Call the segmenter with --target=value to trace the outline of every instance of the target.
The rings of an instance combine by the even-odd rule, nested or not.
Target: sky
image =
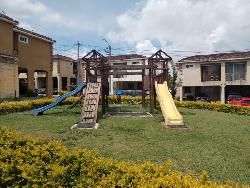
[[[95,48],[105,55],[107,55],[107,44],[103,39],[105,38],[112,47],[112,55],[136,53],[149,56],[159,49],[163,49],[165,51],[176,60],[193,55],[237,51],[250,51],[250,0],[70,0],[0,0],[0,10],[19,21],[19,26],[53,38],[56,42],[54,45],[54,53],[57,53],[75,58],[77,57],[77,41],[81,42],[80,51],[80,56],[84,55],[89,51]]]

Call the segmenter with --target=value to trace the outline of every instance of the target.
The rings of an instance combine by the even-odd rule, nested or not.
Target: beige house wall
[[[7,54],[13,54],[13,24],[0,20],[0,53]]]
[[[54,60],[53,63],[53,77],[56,77],[58,73],[60,73],[62,77],[66,77],[75,78],[75,75],[73,73],[73,62],[70,62],[65,60],[57,59],[59,60]]]
[[[53,77],[57,77],[58,85],[58,91],[62,89],[62,77],[67,77],[67,90],[69,90],[70,82],[70,78],[76,78],[76,77],[73,71],[73,62],[61,59],[54,59],[53,62],[53,70],[52,75]]]
[[[28,88],[32,90],[36,89],[35,88],[34,77],[34,72],[37,71],[45,71],[47,75],[46,83],[47,89],[47,94],[48,96],[52,96],[52,83],[53,85],[52,76],[52,43],[21,33],[15,31],[14,36],[14,50],[18,51],[19,65],[19,67],[28,69]],[[28,43],[24,43],[19,41],[19,34],[28,38]]]
[[[18,67],[16,63],[6,63],[0,62],[0,98],[10,98],[19,97],[19,90],[18,73]]]

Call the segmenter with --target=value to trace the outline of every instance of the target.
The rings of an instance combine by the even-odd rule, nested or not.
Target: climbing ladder
[[[98,106],[100,95],[100,93],[101,83],[88,83],[86,91],[85,96],[84,102],[81,114],[81,119],[79,123],[73,128],[92,128],[96,125],[97,117]]]

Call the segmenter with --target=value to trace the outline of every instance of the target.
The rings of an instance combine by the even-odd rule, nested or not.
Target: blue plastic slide
[[[73,96],[77,94],[83,90],[86,86],[86,83],[81,83],[77,88],[72,91],[69,92],[63,95],[58,98],[53,102],[50,104],[43,107],[38,108],[32,111],[32,114],[33,116],[42,115],[44,111],[45,111],[57,105],[67,98],[71,96]]]

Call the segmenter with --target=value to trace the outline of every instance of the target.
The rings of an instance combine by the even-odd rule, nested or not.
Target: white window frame
[[[195,68],[195,65],[193,64],[186,64],[185,67],[186,69],[190,69]]]
[[[27,45],[28,41],[28,37],[27,37],[23,35],[19,35],[19,42],[26,43]],[[25,38],[27,40],[25,41],[21,40],[21,38]]]

